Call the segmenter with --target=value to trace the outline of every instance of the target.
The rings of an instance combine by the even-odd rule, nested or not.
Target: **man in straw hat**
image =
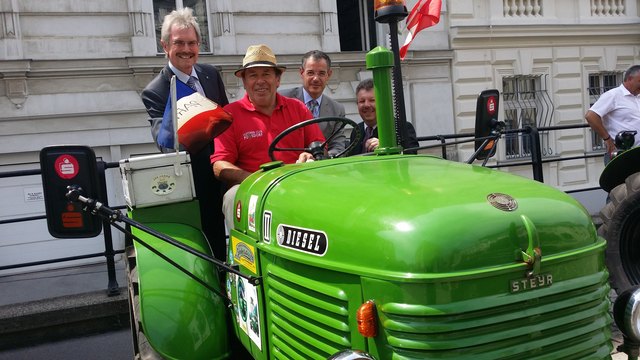
[[[222,106],[226,105],[228,101],[220,74],[214,66],[207,64],[198,64],[199,46],[201,39],[199,26],[192,9],[186,7],[172,12],[164,17],[161,32],[161,44],[168,60],[167,64],[160,72],[145,88],[142,92],[141,97],[148,114],[153,138],[156,142],[169,96],[171,77],[175,74],[180,81],[192,84],[198,92]],[[221,211],[221,184],[213,176],[210,164],[210,156],[213,152],[213,142],[197,152],[190,154],[196,193],[200,206],[203,231],[212,247],[213,253],[217,258],[224,259],[226,255],[224,244],[225,234]],[[174,150],[163,148],[158,145],[163,153]]]
[[[302,121],[314,117],[303,103],[295,99],[284,97],[276,92],[280,82],[281,74],[285,71],[285,67],[278,65],[271,49],[265,45],[251,45],[247,50],[242,67],[235,72],[236,77],[241,77],[246,94],[242,99],[228,105],[224,109],[233,115],[234,120],[229,129],[214,139],[216,152],[211,156],[211,162],[215,176],[229,187],[223,198],[223,211],[228,230],[233,227],[233,203],[238,185],[252,173],[258,170],[261,164],[271,161],[268,154],[268,148],[272,140],[284,130]],[[283,148],[305,148],[315,141],[324,141],[324,137],[316,123],[296,131],[281,140],[279,146]],[[288,151],[286,152],[276,152],[274,156],[285,163],[304,162],[314,159],[310,153]]]

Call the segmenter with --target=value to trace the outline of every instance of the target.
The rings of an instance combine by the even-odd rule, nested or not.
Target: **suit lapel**
[[[323,96],[322,103],[321,101],[319,112],[319,117],[324,117],[329,116],[330,108],[331,107],[329,103],[328,98],[325,96]]]
[[[296,89],[295,87],[294,97],[298,99],[302,102],[304,103],[304,99],[303,88],[301,87],[297,87]]]
[[[210,85],[213,83],[210,80],[210,76],[204,72],[202,68],[196,64],[194,68],[198,76],[199,81],[204,91],[206,97],[211,99],[215,90],[211,89]]]

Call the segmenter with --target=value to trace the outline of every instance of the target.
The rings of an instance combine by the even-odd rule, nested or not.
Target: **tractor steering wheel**
[[[324,159],[324,151],[325,145],[335,137],[347,124],[353,127],[352,131],[356,131],[356,137],[345,150],[335,155],[334,157],[346,156],[358,143],[363,136],[362,132],[356,123],[351,119],[339,117],[320,117],[322,118],[311,119],[301,122],[288,128],[279,134],[271,143],[268,150],[268,154],[272,161],[276,161],[274,154],[275,151],[302,151],[311,153],[316,160]],[[338,122],[342,124],[323,142],[314,142],[307,147],[303,148],[280,148],[276,146],[284,137],[299,129],[309,125],[324,122]]]

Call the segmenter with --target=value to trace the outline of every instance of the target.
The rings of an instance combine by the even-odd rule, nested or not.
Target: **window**
[[[194,16],[197,18],[200,29],[201,37],[200,52],[210,52],[210,43],[208,25],[208,12],[206,6],[206,0],[153,0],[153,5],[155,26],[157,47],[157,50],[160,54],[164,52],[160,42],[162,24],[165,16],[175,9],[186,7],[192,8]]]
[[[376,33],[376,25],[373,14],[374,14],[373,8],[374,0],[336,0],[338,16],[338,23],[341,51],[368,51],[377,46]]]
[[[623,72],[603,72],[601,73],[595,73],[589,74],[589,85],[588,89],[589,99],[589,107],[591,107],[603,93],[622,84]],[[602,138],[597,133],[590,129],[592,144],[592,150],[596,151],[605,149]]]
[[[553,109],[553,105],[549,96],[544,88],[544,79],[540,74],[532,76],[512,76],[503,78],[503,96],[505,121],[506,129],[521,129],[527,126],[536,127],[550,126]],[[515,133],[505,135],[505,154],[507,159],[516,159],[531,156],[531,146],[530,139],[527,134]],[[549,143],[548,132],[540,132],[542,154],[547,157],[553,153],[553,149]]]

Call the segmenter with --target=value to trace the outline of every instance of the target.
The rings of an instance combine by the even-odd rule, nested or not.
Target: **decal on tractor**
[[[251,195],[249,202],[248,209],[248,229],[255,232],[255,214],[258,197],[257,195]]]
[[[236,204],[236,220],[239,221],[241,220],[241,214],[242,208],[241,201],[238,201]]]
[[[245,278],[237,277],[237,289],[238,301],[237,322],[239,326],[249,337],[256,346],[260,349],[262,348],[261,334],[260,329],[260,312],[256,287],[252,285]]]
[[[256,265],[255,260],[255,248],[233,236],[232,235],[231,240],[232,240],[233,258],[235,262],[241,264],[254,273],[257,273]]]
[[[328,239],[325,233],[321,231],[302,228],[280,224],[277,229],[277,237],[278,245],[294,250],[303,252],[319,256],[325,256],[328,246]]]

